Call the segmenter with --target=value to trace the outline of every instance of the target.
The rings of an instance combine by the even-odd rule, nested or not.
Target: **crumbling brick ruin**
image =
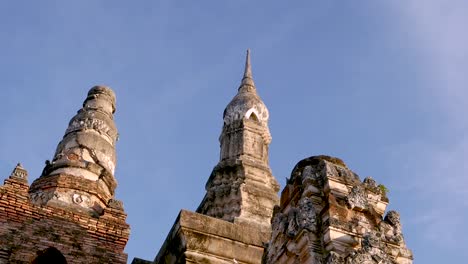
[[[343,264],[372,263],[390,264],[394,263],[405,264],[412,263],[412,253],[406,246],[403,238],[399,216],[398,212],[390,211],[383,217],[388,201],[385,188],[370,177],[361,182],[358,176],[353,172],[339,159],[326,156],[315,156],[300,161],[294,168],[291,176],[282,192],[280,206],[276,207],[272,222],[272,234],[265,253],[265,263],[324,263]]]
[[[29,186],[27,172],[19,163],[0,189],[0,263],[127,263],[127,254],[123,252],[130,233],[122,203],[114,198],[114,192],[117,185],[114,175],[115,161],[115,147],[117,132],[113,119],[115,108],[115,96],[112,90],[106,87],[96,86],[90,90],[81,110],[71,121],[63,139],[58,146],[53,161],[47,161],[42,175]]]
[[[223,113],[223,126],[220,138],[220,158],[206,184],[206,193],[196,212],[182,210],[153,261],[134,258],[132,264],[160,263],[165,264],[196,263],[283,264],[295,263],[326,264],[412,264],[413,255],[405,245],[399,215],[395,210],[385,213],[388,202],[385,187],[369,177],[362,181],[341,159],[327,156],[315,156],[299,161],[278,198],[280,187],[269,166],[269,145],[272,140],[268,126],[269,116],[268,109],[260,98],[253,80],[249,52],[247,52],[245,71],[238,91]],[[0,189],[0,263],[128,263],[124,249],[130,233],[122,203],[114,198],[114,192],[117,185],[114,175],[116,160],[115,145],[118,133],[113,120],[115,109],[115,94],[109,87],[97,86],[90,90],[81,110],[72,118],[52,161],[47,161],[42,175],[29,186],[27,172],[19,163]]]

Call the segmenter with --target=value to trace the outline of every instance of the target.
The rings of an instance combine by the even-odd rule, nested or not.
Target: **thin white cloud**
[[[424,237],[442,247],[459,248],[468,242],[468,238],[456,234],[468,234],[468,227],[463,224],[468,214],[468,169],[468,120],[466,116],[468,108],[468,36],[465,29],[468,24],[468,1],[455,1],[404,1],[392,2],[400,14],[402,30],[411,31],[417,45],[422,51],[426,58],[425,63],[430,63],[420,66],[430,69],[431,75],[426,77],[433,100],[447,120],[446,127],[441,128],[434,124],[435,129],[444,134],[440,137],[447,143],[441,144],[425,139],[394,148],[395,159],[405,159],[410,160],[412,165],[407,172],[413,192],[421,203],[421,207],[416,209],[420,214],[408,222],[413,225],[424,225]]]
[[[466,110],[468,106],[465,102],[468,94],[466,87],[468,83],[468,75],[466,74],[468,69],[468,36],[466,33],[466,25],[468,25],[468,2],[455,0],[453,1],[430,1],[399,1],[397,5],[405,22],[404,26],[409,28],[415,36],[415,39],[419,41],[418,46],[421,47],[430,59],[430,66],[434,74],[431,78],[434,82],[433,88],[446,108],[449,114],[448,116],[459,121],[458,117],[465,116],[462,110]]]

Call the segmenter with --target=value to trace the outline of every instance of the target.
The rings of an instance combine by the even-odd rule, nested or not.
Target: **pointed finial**
[[[22,167],[21,163],[18,163],[13,170],[10,176],[10,178],[13,178],[25,181],[27,181],[27,178],[28,174],[25,168]]]
[[[247,49],[246,55],[245,70],[244,74],[244,78],[252,78],[251,64],[250,59],[250,49]]]
[[[250,49],[247,49],[246,58],[244,75],[242,81],[241,87],[244,85],[248,85],[254,87],[255,85],[253,80],[251,67],[250,56]]]

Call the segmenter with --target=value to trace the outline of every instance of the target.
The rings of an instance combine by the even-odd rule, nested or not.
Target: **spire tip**
[[[252,78],[251,64],[250,59],[250,49],[247,49],[246,56],[245,70],[244,74],[244,78]]]
[[[246,54],[246,58],[244,74],[241,86],[246,85],[248,85],[254,87],[254,83],[252,75],[251,65],[250,58],[250,49],[247,49]]]

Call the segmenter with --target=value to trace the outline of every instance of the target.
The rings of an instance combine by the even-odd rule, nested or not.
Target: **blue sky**
[[[389,189],[390,208],[400,211],[407,245],[414,251],[415,263],[460,263],[466,258],[468,203],[468,137],[467,130],[468,38],[466,34],[468,2],[460,0],[444,1],[419,0],[319,1],[250,1],[90,1],[5,1],[0,4],[0,112],[0,172],[5,179],[19,160],[28,169],[31,181],[40,175],[45,159],[51,159],[70,119],[81,106],[89,88],[96,84],[110,85],[117,94],[116,120],[120,135],[116,176],[118,181],[117,198],[123,200],[132,232],[126,249],[130,260],[136,256],[148,259],[154,258],[181,208],[195,210],[204,195],[204,186],[219,157],[218,137],[221,131],[223,110],[236,92],[242,76],[245,50],[252,49],[253,73],[257,89],[270,111],[270,128],[273,138],[270,150],[270,162],[274,174],[283,187],[296,162],[311,155],[326,154],[342,158],[362,178],[370,175]]]

